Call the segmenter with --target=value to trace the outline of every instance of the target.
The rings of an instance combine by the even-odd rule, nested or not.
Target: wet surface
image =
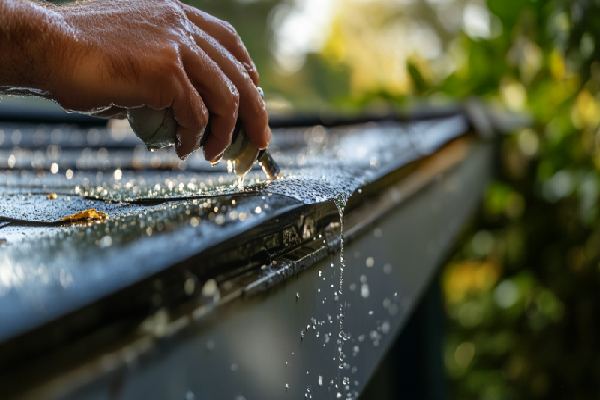
[[[333,199],[344,199],[409,162],[431,153],[449,140],[466,131],[466,120],[458,116],[437,121],[367,124],[345,128],[327,129],[320,127],[274,130],[271,151],[282,170],[283,178],[270,183],[257,165],[246,177],[244,190],[238,189],[235,176],[227,173],[224,163],[214,167],[204,161],[201,154],[192,155],[185,163],[179,160],[171,148],[150,153],[128,129],[84,129],[63,125],[4,124],[0,126],[0,216],[27,221],[56,221],[74,213],[92,208],[108,214],[109,220],[89,222],[82,226],[34,227],[12,222],[0,228],[4,247],[0,247],[0,315],[4,323],[0,327],[0,341],[63,315],[224,243],[244,233],[268,229],[278,235],[266,236],[264,247],[269,250],[296,244],[312,232],[303,215]],[[283,217],[299,219],[301,229],[283,230]],[[200,270],[209,262],[199,258]],[[46,199],[50,193],[57,193],[56,199]]]

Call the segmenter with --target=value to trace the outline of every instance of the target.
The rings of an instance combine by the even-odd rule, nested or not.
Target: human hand
[[[184,159],[198,149],[210,112],[211,118],[211,134],[203,147],[205,158],[210,161],[218,160],[231,141],[231,134],[239,115],[249,138],[259,149],[267,148],[271,136],[265,106],[256,88],[259,79],[255,66],[237,33],[229,24],[176,0],[92,0],[55,8],[64,18],[67,56],[62,58],[57,77],[48,88],[52,98],[66,109],[108,115],[130,108],[146,105],[154,109],[172,108],[178,124],[175,149],[179,157]]]

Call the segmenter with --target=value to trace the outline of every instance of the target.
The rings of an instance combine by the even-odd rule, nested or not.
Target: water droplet
[[[365,283],[364,282],[361,286],[361,296],[364,298],[368,298],[370,295],[369,288],[367,284]]]
[[[234,362],[231,366],[231,370],[232,372],[236,372],[238,369],[238,365],[235,363]]]
[[[382,324],[381,329],[382,333],[387,334],[389,332],[390,328],[390,323],[388,321],[384,321]]]
[[[391,304],[391,300],[387,298],[385,298],[383,302],[383,307],[387,309]]]
[[[194,396],[193,392],[189,391],[186,394],[185,399],[188,400],[195,400],[195,394]]]
[[[318,378],[318,382],[319,386],[322,386],[323,384],[323,380],[322,376],[319,376]]]
[[[373,267],[374,263],[374,261],[373,257],[368,257],[366,260],[366,266],[369,268]]]
[[[212,279],[208,279],[202,289],[202,295],[205,296],[211,297],[212,296],[216,296],[218,293],[218,289],[216,280]]]

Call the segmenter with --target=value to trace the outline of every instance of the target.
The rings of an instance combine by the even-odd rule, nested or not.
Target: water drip
[[[343,294],[343,275],[345,267],[344,250],[344,230],[343,217],[344,211],[349,195],[344,193],[337,196],[334,200],[340,216],[340,270],[339,287],[338,292],[340,296]],[[346,339],[346,335],[344,331],[344,309],[345,303],[340,300],[339,316],[338,314],[340,332],[339,333],[339,337],[343,339],[340,343],[339,348],[339,369],[344,369],[344,364],[343,360],[345,357],[343,351],[343,343]]]

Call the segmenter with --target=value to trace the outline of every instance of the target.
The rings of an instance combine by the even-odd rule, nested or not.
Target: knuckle
[[[230,112],[232,112],[237,111],[240,101],[240,97],[239,92],[235,86],[231,85],[230,86],[230,93],[227,97],[227,102],[226,106]]]
[[[154,70],[159,76],[160,78],[164,78],[164,76],[171,76],[174,74],[178,74],[182,68],[178,48],[175,46],[169,46],[169,48],[163,49],[158,52],[161,56],[158,65],[159,67]]]
[[[201,103],[198,111],[200,111],[196,113],[197,115],[198,120],[199,124],[202,128],[203,129],[207,126],[209,118],[209,115],[207,110]]]
[[[240,96],[239,92],[236,87],[233,87],[232,95],[231,97],[233,105],[236,109],[239,105],[240,100]]]
[[[242,40],[239,36],[238,37],[236,32],[235,43],[235,45],[241,49],[242,49],[243,53],[247,53],[247,49],[246,49],[245,45]]]
[[[232,35],[239,38],[238,34],[236,30],[230,23],[226,21],[222,21],[222,26]]]
[[[176,18],[186,17],[185,16],[185,12],[183,6],[182,8],[182,3],[177,0],[171,0],[167,2],[166,1],[165,8],[166,6],[167,15],[170,15]]]
[[[248,83],[251,83],[251,78],[249,73],[245,66],[240,62],[238,61],[237,60],[235,64],[239,74],[240,74],[243,80]]]

